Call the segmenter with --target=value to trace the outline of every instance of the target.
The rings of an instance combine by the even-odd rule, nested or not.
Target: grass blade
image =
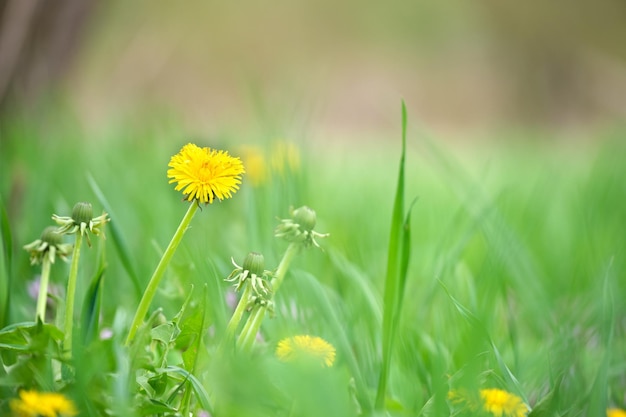
[[[384,295],[383,318],[382,362],[375,407],[380,410],[384,408],[388,377],[395,336],[395,332],[399,318],[399,313],[402,309],[402,301],[410,252],[410,234],[408,228],[410,224],[410,216],[404,217],[405,160],[406,150],[406,126],[407,122],[406,107],[402,101],[402,146],[396,192],[393,209],[389,243]]]
[[[107,212],[112,220],[107,225],[110,231],[110,235],[117,251],[122,265],[130,277],[132,282],[136,297],[138,299],[142,296],[143,292],[142,287],[139,282],[138,277],[133,267],[131,259],[131,253],[125,240],[115,220],[117,217],[114,213],[109,203],[93,177],[89,174],[87,174],[87,179],[93,192],[106,212]]]
[[[192,374],[186,370],[177,366],[169,366],[164,370],[169,373],[177,374],[188,380],[195,393],[198,400],[202,409],[211,413],[213,412],[208,394],[201,382]]]
[[[9,322],[10,302],[9,291],[11,287],[10,283],[11,277],[10,268],[12,256],[12,237],[8,219],[7,213],[2,200],[0,198],[0,235],[1,239],[0,246],[0,307],[0,328],[2,328]]]
[[[102,292],[104,280],[105,265],[101,264],[98,269],[92,280],[89,288],[85,296],[81,315],[83,322],[82,324],[83,340],[86,345],[96,336],[98,330],[101,308]]]

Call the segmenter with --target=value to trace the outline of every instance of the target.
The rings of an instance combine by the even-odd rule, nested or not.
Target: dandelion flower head
[[[61,417],[71,417],[77,415],[78,413],[72,401],[68,399],[63,395],[58,393],[43,393],[25,390],[20,392],[18,399],[11,400],[9,405],[15,417]]]
[[[626,417],[626,411],[623,410],[618,408],[609,408],[607,411],[607,417]]]
[[[333,365],[336,355],[336,351],[333,345],[321,338],[308,335],[297,335],[299,336],[290,337],[283,339],[278,343],[276,350],[276,356],[281,360],[287,362],[299,360],[315,360],[328,367]]]
[[[484,389],[480,390],[480,394],[483,404],[483,409],[498,417],[525,417],[528,411],[528,407],[521,398],[515,395],[500,389],[492,388],[490,389]]]
[[[271,160],[272,169],[281,176],[284,176],[298,171],[301,165],[299,148],[294,143],[285,141],[277,141],[272,145]]]
[[[246,171],[246,177],[253,187],[258,187],[264,185],[269,181],[270,175],[267,159],[262,150],[256,146],[245,146],[241,148],[242,158],[245,163]]]
[[[221,200],[232,197],[232,194],[238,190],[242,175],[245,171],[243,164],[239,158],[230,156],[227,151],[215,150],[207,147],[201,148],[194,144],[189,143],[182,148],[180,152],[172,157],[168,165],[171,169],[167,170],[167,175],[170,180],[169,183],[177,183],[174,190],[182,192],[188,201],[195,201],[199,203],[212,204],[215,198]]]

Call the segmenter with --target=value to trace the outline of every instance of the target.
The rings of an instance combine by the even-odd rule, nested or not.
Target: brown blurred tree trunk
[[[95,0],[0,0],[0,115],[13,102],[29,102],[36,98],[57,80],[67,68],[84,32],[85,24],[94,8]]]

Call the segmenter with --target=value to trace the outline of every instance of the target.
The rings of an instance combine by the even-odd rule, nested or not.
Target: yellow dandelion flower
[[[167,175],[170,179],[169,183],[177,183],[175,190],[182,191],[188,201],[195,200],[199,203],[211,204],[215,198],[221,200],[232,197],[232,194],[238,190],[242,175],[245,171],[243,164],[239,158],[231,156],[225,151],[211,149],[207,147],[202,148],[190,143],[182,148],[180,152],[172,157],[168,165],[171,169],[167,170]]]
[[[78,414],[73,402],[61,394],[55,393],[42,393],[35,391],[29,391],[25,390],[19,392],[19,399],[15,399],[11,400],[9,405],[15,417],[71,417]]]
[[[492,388],[480,390],[480,396],[482,400],[484,410],[492,414],[497,417],[524,417],[529,410],[528,407],[521,398],[504,390]]]
[[[246,177],[248,181],[250,181],[253,187],[257,187],[267,183],[270,175],[266,158],[261,149],[255,146],[245,146],[241,149],[243,154],[242,158],[245,163],[246,169]]]
[[[300,168],[301,163],[300,158],[300,153],[298,147],[292,142],[278,141],[273,144],[271,154],[271,164],[274,171],[275,172],[282,176],[291,173],[297,172]]]
[[[283,339],[278,343],[276,350],[276,356],[281,360],[285,362],[310,359],[319,360],[321,364],[330,367],[333,365],[336,355],[336,351],[333,345],[321,338],[307,335],[297,335],[299,336],[290,337]]]
[[[610,408],[608,409],[607,410],[607,417],[626,417],[626,411],[623,410],[618,408]]]

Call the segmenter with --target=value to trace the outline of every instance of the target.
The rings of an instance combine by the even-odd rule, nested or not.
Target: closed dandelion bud
[[[316,215],[315,211],[307,206],[303,206],[294,210],[292,215],[295,223],[299,224],[302,229],[307,232],[312,231],[316,224]]]
[[[66,261],[71,252],[72,245],[68,244],[62,242],[62,235],[59,233],[59,229],[53,226],[45,228],[40,238],[31,243],[24,246],[24,249],[28,251],[30,255],[31,264],[37,264],[42,262],[45,257],[51,262],[49,263],[54,263],[57,256]]]
[[[246,282],[249,282],[256,296],[264,300],[271,300],[272,289],[270,282],[272,275],[270,271],[264,269],[264,258],[262,254],[255,252],[250,252],[246,257],[242,266],[237,265],[233,259],[232,262],[235,268],[225,280],[234,284],[235,291],[239,291]]]
[[[248,270],[252,274],[260,277],[263,276],[264,270],[264,257],[262,254],[255,252],[250,252],[246,257],[243,263],[243,270]]]
[[[86,237],[88,245],[92,246],[87,231],[97,236],[103,235],[103,227],[109,220],[107,212],[97,217],[93,217],[93,209],[91,204],[86,202],[78,202],[73,208],[71,217],[62,217],[55,214],[51,217],[55,222],[61,226],[58,230],[58,233],[63,234],[68,234],[81,233],[79,234]]]
[[[287,219],[282,219],[280,224],[276,228],[274,233],[275,237],[283,238],[289,242],[299,244],[303,247],[308,247],[312,245],[318,247],[319,246],[315,239],[317,237],[326,237],[328,234],[319,233],[312,229],[316,226],[316,215],[315,211],[307,206],[303,206],[291,211],[291,218]]]
[[[45,242],[50,246],[57,246],[62,244],[62,235],[58,232],[58,228],[54,226],[48,226],[43,230],[41,237],[41,241]]]
[[[91,204],[86,202],[78,202],[74,207],[72,213],[72,218],[76,224],[86,223],[87,225],[92,220],[93,214],[93,209]]]

